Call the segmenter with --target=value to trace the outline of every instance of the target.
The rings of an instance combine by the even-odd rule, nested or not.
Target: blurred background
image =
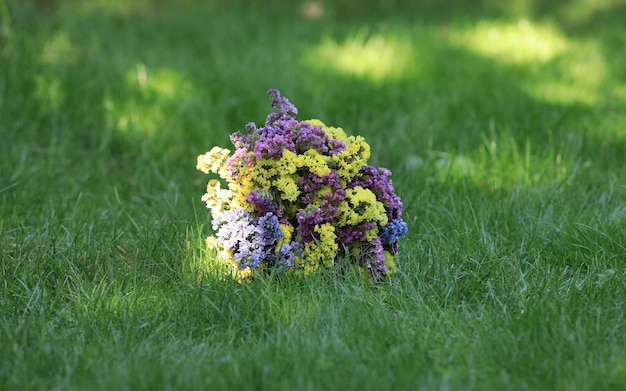
[[[126,197],[142,193],[181,191],[187,195],[201,192],[205,178],[194,170],[196,156],[214,145],[228,146],[228,135],[251,121],[261,125],[270,108],[264,91],[276,87],[300,109],[299,119],[320,118],[328,124],[344,127],[348,133],[364,135],[372,147],[372,164],[391,168],[399,180],[437,180],[442,176],[464,178],[490,190],[518,185],[549,186],[571,179],[574,170],[588,181],[606,182],[606,169],[623,160],[626,153],[626,67],[625,0],[517,0],[506,2],[494,0],[347,0],[265,1],[133,0],[1,0],[0,51],[0,121],[2,165],[0,172],[4,187],[22,183],[13,197],[41,202],[37,181],[56,185],[44,190],[48,197],[85,188],[99,194],[109,194],[112,188]]]

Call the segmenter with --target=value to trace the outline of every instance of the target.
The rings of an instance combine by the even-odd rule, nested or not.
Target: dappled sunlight
[[[137,63],[135,70],[130,70],[126,75],[126,81],[128,85],[138,87],[139,90],[146,91],[156,94],[158,97],[167,99],[176,97],[180,93],[185,92],[182,90],[190,88],[190,84],[185,82],[178,72],[174,70],[165,68],[160,68],[148,77],[148,72],[146,66],[142,63]]]
[[[581,41],[568,38],[554,26],[532,22],[527,20],[521,20],[515,23],[488,21],[482,21],[470,29],[457,30],[451,33],[450,38],[451,43],[468,49],[476,53],[508,66],[523,67],[529,76],[521,86],[524,91],[538,100],[553,103],[595,105],[601,97],[600,89],[609,75],[607,64],[603,57],[598,43],[592,40]]]
[[[602,55],[599,45],[593,42],[577,43],[576,48],[552,65],[556,70],[551,77],[540,76],[537,80],[527,85],[526,90],[537,99],[555,103],[577,103],[589,105],[596,104],[601,97],[601,87],[608,77],[609,73],[606,62]]]
[[[44,43],[41,54],[41,59],[44,64],[51,65],[68,64],[73,63],[79,58],[79,52],[65,32],[56,32],[49,40]]]
[[[199,282],[205,279],[214,279],[235,281],[240,280],[240,276],[238,276],[236,268],[226,264],[219,257],[216,250],[208,248],[205,238],[198,238],[187,242],[187,252],[189,256],[185,257],[183,261],[183,270],[184,274],[189,280]]]
[[[176,126],[168,115],[173,112],[172,105],[179,105],[186,98],[193,96],[193,89],[191,83],[176,70],[167,68],[159,68],[153,71],[149,70],[144,63],[138,63],[126,72],[124,81],[129,92],[124,100],[116,100],[110,96],[105,98],[104,105],[107,124],[124,133],[133,133],[149,137],[153,136],[168,127]]]
[[[75,64],[81,55],[80,51],[65,32],[59,31],[54,34],[41,45],[40,60],[42,64],[51,69]],[[34,76],[35,96],[40,103],[43,110],[49,112],[53,112],[59,109],[66,98],[66,92],[63,87],[63,80],[62,76],[51,72],[42,72]]]
[[[539,82],[529,86],[527,89],[531,94],[537,98],[548,102],[569,104],[574,103],[581,103],[591,105],[597,102],[598,96],[596,91],[586,86],[582,88],[574,84],[557,81],[548,81],[544,82]]]
[[[65,94],[61,86],[61,80],[57,77],[47,77],[41,74],[35,76],[34,80],[36,88],[35,90],[36,96],[42,107],[45,111],[52,112],[58,110],[65,98]]]
[[[435,169],[437,180],[442,182],[462,180],[470,180],[479,187],[485,187],[491,189],[504,189],[520,187],[532,187],[536,188],[550,186],[562,183],[574,174],[575,166],[574,161],[565,154],[554,152],[537,152],[529,140],[521,148],[510,134],[504,133],[489,137],[484,136],[482,146],[476,150],[465,154],[458,154],[443,152],[433,152],[432,156],[426,157],[412,156],[407,159],[405,165],[408,170],[417,169]]]
[[[369,34],[367,30],[363,29],[340,43],[329,38],[325,39],[319,44],[308,51],[305,57],[305,62],[314,69],[323,70],[331,70],[335,72],[367,78],[371,81],[380,81],[400,78],[409,71],[414,71],[412,62],[413,48],[407,39],[379,34]]]
[[[485,20],[480,22],[471,29],[451,32],[450,38],[453,43],[466,47],[484,56],[492,58],[507,64],[521,64],[544,63],[551,60],[568,49],[570,43],[558,30],[548,25],[543,25],[532,23],[527,20],[521,20],[516,23],[511,23]]]

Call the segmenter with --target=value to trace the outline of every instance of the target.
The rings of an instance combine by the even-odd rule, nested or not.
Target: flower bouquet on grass
[[[246,124],[246,132],[234,132],[230,138],[235,147],[234,153],[217,146],[197,158],[197,169],[220,177],[209,180],[206,193],[202,198],[211,212],[214,235],[207,238],[208,246],[218,250],[218,258],[230,265],[244,278],[260,272],[288,272],[308,274],[317,270],[336,267],[361,269],[372,279],[380,280],[394,272],[398,241],[407,234],[407,224],[401,220],[402,204],[392,185],[390,170],[367,165],[371,149],[362,136],[349,136],[340,128],[330,127],[318,120],[297,121],[297,108],[273,89],[267,92],[272,98],[272,107],[279,109],[269,114],[262,129],[252,123]]]

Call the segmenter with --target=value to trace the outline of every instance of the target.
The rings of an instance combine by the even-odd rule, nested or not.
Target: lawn
[[[0,390],[236,390],[255,389],[278,390],[626,390],[626,50],[626,4],[619,0],[540,1],[452,0],[233,1],[155,0],[0,0]],[[389,168],[410,230],[397,256],[398,273],[376,283],[333,271],[308,276],[262,277],[243,284],[219,274],[203,239],[211,233],[210,215],[201,200],[208,178],[195,169],[196,157],[216,145],[229,148],[229,135],[251,121],[261,125],[271,108],[265,90],[276,87],[300,109],[299,119],[318,118],[351,134],[364,136],[372,149],[371,164]]]

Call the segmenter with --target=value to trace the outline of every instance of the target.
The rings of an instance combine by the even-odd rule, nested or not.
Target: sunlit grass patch
[[[571,45],[567,38],[555,27],[548,25],[535,23],[525,19],[522,19],[515,23],[499,21],[482,20],[470,28],[452,31],[450,37],[453,43],[462,45],[480,54],[497,60],[507,64],[523,64],[546,63],[567,50]]]
[[[609,75],[607,65],[597,42],[592,39],[584,40],[570,38],[553,25],[521,19],[517,23],[484,20],[469,28],[452,31],[449,39],[453,44],[462,46],[505,65],[524,69],[529,77],[523,89],[538,99],[549,102],[570,104],[577,103],[592,105],[602,98],[601,88]]]
[[[241,281],[242,276],[237,273],[236,267],[226,264],[219,258],[216,250],[208,248],[205,238],[198,237],[199,231],[188,231],[185,247],[185,253],[189,255],[182,260],[182,275],[189,281],[194,284],[202,283],[204,281],[216,280],[223,281]]]
[[[128,96],[120,101],[110,97],[105,99],[104,106],[107,115],[106,122],[121,132],[130,133],[136,133],[143,136],[149,137],[164,131],[171,131],[170,127],[177,127],[169,116],[173,112],[172,105],[176,106],[193,97],[193,90],[190,82],[186,80],[184,76],[174,69],[162,68],[151,71],[142,63],[136,63],[134,67],[127,70],[124,81],[128,90]]]
[[[597,43],[592,41],[590,42],[578,42],[573,49],[560,58],[553,61],[527,86],[526,90],[536,98],[550,102],[572,104],[579,103],[587,105],[593,105],[606,98],[603,94],[603,86],[610,76],[607,63]]]
[[[75,63],[78,59],[81,53],[71,40],[67,33],[61,31],[55,33],[52,37],[43,44],[43,48],[41,54],[41,59],[44,64],[53,65]]]
[[[408,36],[389,33],[373,33],[364,28],[341,41],[337,41],[329,37],[324,38],[318,45],[311,48],[306,52],[305,63],[312,68],[321,71],[328,70],[347,75],[365,78],[370,81],[379,82],[400,79],[414,73],[419,72],[420,64],[415,62],[416,54],[416,46],[411,43]]]
[[[463,153],[433,152],[428,159],[416,157],[407,161],[407,168],[424,167],[425,162],[429,159],[436,171],[439,179],[444,182],[451,181],[470,181],[480,188],[493,189],[533,188],[537,189],[561,184],[576,173],[576,163],[571,154],[552,151],[542,150],[531,141],[527,139],[525,145],[519,146],[516,140],[508,133],[499,133],[488,136],[483,134],[481,148]]]

